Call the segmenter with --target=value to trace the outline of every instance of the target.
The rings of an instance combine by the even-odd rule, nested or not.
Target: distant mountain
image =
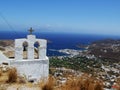
[[[120,61],[120,40],[106,39],[104,40],[96,41],[94,42],[90,45],[89,45],[88,49],[90,54],[94,54],[95,56],[100,58],[109,59],[113,60]]]
[[[14,57],[14,40],[0,40],[0,51],[2,51],[7,57],[12,58]]]
[[[6,47],[7,46],[12,46],[13,48],[14,44],[14,40],[0,40],[0,46]]]

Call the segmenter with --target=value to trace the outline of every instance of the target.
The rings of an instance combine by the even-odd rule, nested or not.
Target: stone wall
[[[10,65],[16,67],[19,74],[20,72],[20,75],[25,75],[28,80],[33,80],[31,79],[36,80],[40,80],[42,78],[47,78],[49,74],[49,60],[48,59],[44,60],[40,60],[36,59],[37,60],[12,60],[10,61]]]

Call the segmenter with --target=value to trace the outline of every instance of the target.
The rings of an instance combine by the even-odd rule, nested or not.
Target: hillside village
[[[120,82],[120,57],[119,59],[120,54],[119,49],[120,51],[120,41],[118,40],[107,39],[105,40],[97,41],[85,47],[85,50],[82,51],[80,50],[64,49],[59,51],[70,55],[66,56],[52,57],[50,59],[50,64],[51,68],[52,66],[56,68],[61,67],[63,67],[63,69],[59,69],[65,71],[66,69],[64,68],[69,68],[73,70],[70,71],[74,70],[74,72],[77,76],[78,75],[84,72],[85,73],[87,73],[91,75],[104,81],[104,86],[107,88],[111,88],[111,86],[117,82]],[[77,74],[78,72],[79,70],[79,74]]]

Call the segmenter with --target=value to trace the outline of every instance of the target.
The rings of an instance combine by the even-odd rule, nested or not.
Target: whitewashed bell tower
[[[40,80],[38,79],[43,78],[48,77],[49,71],[49,60],[47,56],[46,57],[47,44],[47,40],[43,39],[37,39],[35,35],[32,34],[33,31],[35,31],[31,28],[30,27],[29,34],[28,36],[27,34],[27,38],[17,39],[15,39],[15,60],[13,60],[10,62],[10,66],[11,65],[15,66],[20,74],[22,74],[27,75],[25,76],[29,79],[33,79]],[[38,45],[36,48],[35,43],[39,44]]]

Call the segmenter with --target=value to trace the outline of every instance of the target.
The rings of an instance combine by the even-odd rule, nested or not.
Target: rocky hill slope
[[[110,60],[120,61],[120,40],[106,39],[107,40],[102,40],[94,42],[90,45],[89,45],[88,49],[89,53],[94,55],[99,58],[109,59]]]
[[[6,56],[10,58],[14,57],[14,40],[0,40],[0,51],[2,51]]]

